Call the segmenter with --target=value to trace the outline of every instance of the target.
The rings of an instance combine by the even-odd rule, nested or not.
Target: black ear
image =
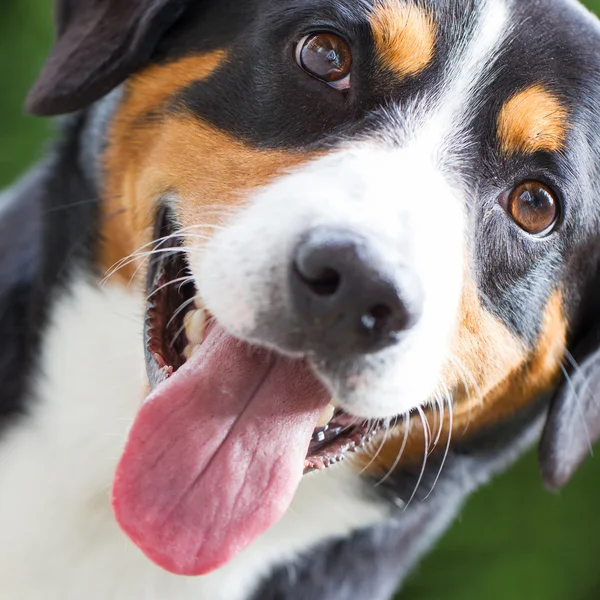
[[[57,34],[51,54],[38,80],[28,97],[26,106],[29,112],[43,116],[72,112],[90,104],[107,93],[147,62],[161,36],[181,15],[189,0],[55,0]]]
[[[564,377],[551,406],[540,448],[540,465],[546,485],[552,489],[559,489],[569,481],[586,457],[590,455],[593,444],[600,439],[600,326],[594,326],[585,335],[573,354],[573,363],[569,377]]]

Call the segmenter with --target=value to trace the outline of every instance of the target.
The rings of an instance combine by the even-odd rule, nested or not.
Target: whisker
[[[127,256],[121,259],[114,264],[105,278],[103,282],[114,275],[119,270],[125,267],[133,259],[143,256],[142,251],[149,247],[154,247],[149,255],[158,250],[167,251],[187,251],[187,248],[162,248],[168,241],[177,241],[181,238],[192,238],[206,240],[210,239],[209,236],[205,236],[191,233],[187,233],[191,231],[212,228],[211,224],[199,224],[183,228],[171,234],[151,241],[143,245]]]
[[[383,438],[376,453],[374,454],[369,462],[358,474],[360,476],[370,468],[376,460],[381,452],[387,441],[387,437],[389,433],[389,427],[386,427]]]
[[[146,259],[154,255],[167,254],[188,253],[188,249],[181,247],[175,248],[159,248],[145,252],[140,252],[135,254],[129,255],[126,260],[122,259],[113,270],[110,271],[106,277],[110,277],[120,270],[126,267],[130,264],[139,260]]]
[[[478,396],[483,396],[482,391],[480,386],[472,374],[466,366],[458,357],[452,356],[450,359],[460,373],[463,385],[470,395],[469,389],[469,385],[465,379],[465,374],[471,382],[471,386],[474,390]]]
[[[404,435],[402,444],[398,452],[395,460],[393,464],[386,474],[374,487],[379,487],[388,480],[396,469],[399,463],[406,448],[409,436],[411,425],[412,427],[412,420],[409,413],[405,412],[402,417],[404,422]]]
[[[453,430],[453,407],[450,395],[448,394],[443,398],[447,401],[448,405],[449,423],[449,427],[446,445],[443,458],[439,469],[431,488],[429,492],[425,497],[425,500],[429,498],[432,494],[441,476],[444,467],[448,457],[450,449]]]
[[[180,306],[174,313],[167,323],[166,328],[169,328],[170,326],[174,321],[181,313],[184,310],[191,304],[195,302],[197,297],[195,296],[191,298],[182,303]]]
[[[415,497],[422,481],[426,470],[427,464],[429,445],[429,435],[430,431],[428,422],[425,414],[422,408],[418,407],[417,411],[420,417],[423,429],[424,441],[424,456],[421,471],[414,490],[404,509],[406,511]]]
[[[442,399],[437,392],[435,395],[435,406],[438,410],[439,416],[439,424],[436,438],[433,442],[432,447],[432,451],[436,448],[440,440],[442,435],[445,416],[444,404]],[[435,428],[435,422],[434,424],[434,430]]]
[[[577,412],[580,417],[586,437],[586,441],[589,448],[590,455],[594,457],[594,450],[592,441],[587,422],[581,402],[580,394],[578,394],[570,376],[562,361],[559,362],[561,370],[569,386],[572,390]],[[584,384],[587,388],[587,380],[584,380]],[[576,369],[580,369],[577,365]]]
[[[164,284],[153,290],[151,294],[147,296],[146,301],[149,301],[155,295],[159,292],[168,287],[180,283],[194,283],[194,278],[189,276],[185,276],[171,280]]]
[[[169,346],[170,349],[174,349],[173,348],[176,342],[180,335],[184,332],[185,328],[185,324],[182,324],[180,328],[178,329],[170,343]]]
[[[472,383],[478,398],[482,398],[483,394],[479,385],[467,368],[457,357],[451,357],[451,360],[459,373],[466,393],[469,401],[468,404],[468,415],[466,423],[463,430],[464,435],[470,427],[472,415],[472,396],[470,388],[465,378],[465,373]]]
[[[119,271],[125,268],[138,260],[141,260],[143,265],[149,257],[163,253],[170,253],[174,254],[181,253],[188,253],[187,249],[180,247],[175,248],[169,248],[165,249],[161,248],[157,248],[147,252],[141,253],[134,253],[117,262],[108,272],[101,282],[103,284],[105,283]]]

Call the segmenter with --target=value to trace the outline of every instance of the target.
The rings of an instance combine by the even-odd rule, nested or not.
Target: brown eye
[[[352,54],[349,46],[342,38],[332,33],[322,32],[307,36],[298,43],[296,51],[296,60],[303,69],[313,76],[338,89],[347,89],[350,85],[350,75],[352,63]]]
[[[554,192],[542,183],[534,181],[527,181],[514,188],[508,197],[507,211],[519,227],[530,234],[539,236],[549,234],[557,224],[560,216],[560,207],[559,202]]]

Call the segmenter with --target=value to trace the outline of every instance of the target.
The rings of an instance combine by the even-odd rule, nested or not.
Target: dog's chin
[[[221,329],[221,325],[201,303],[187,260],[187,253],[168,210],[163,208],[157,218],[155,251],[149,262],[147,278],[147,299],[145,326],[145,349],[147,373],[151,389],[154,389],[179,371],[205,343],[210,333],[217,329]],[[254,337],[247,339],[233,334],[239,345],[247,346],[247,352],[267,352],[274,357],[297,362],[330,391],[331,401],[323,411],[315,428],[305,460],[304,471],[322,470],[342,461],[348,454],[357,452],[366,446],[384,427],[388,427],[402,417],[396,416],[378,418],[362,414],[359,408],[355,411],[350,411],[345,407],[354,405],[353,399],[357,396],[355,385],[339,386],[326,376],[310,357],[281,348],[269,341]],[[343,386],[347,393],[341,394]]]

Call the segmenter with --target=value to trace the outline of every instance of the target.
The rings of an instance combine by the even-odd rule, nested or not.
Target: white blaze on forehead
[[[464,136],[471,117],[478,108],[476,101],[479,90],[488,83],[493,75],[493,70],[504,42],[510,34],[509,7],[503,0],[489,0],[481,3],[472,18],[472,25],[465,30],[460,41],[451,51],[441,82],[435,91],[428,91],[427,95],[419,97],[412,105],[398,107],[397,117],[403,137],[408,135],[410,145],[441,160],[447,159],[450,153],[467,140],[459,139]]]
[[[473,97],[479,87],[485,84],[493,68],[502,44],[509,32],[509,10],[506,4],[501,0],[489,0],[482,4],[477,14],[476,22],[471,34],[455,50],[448,63],[447,74],[443,83],[440,112],[436,117],[437,124],[452,122],[456,119],[461,121],[473,108]]]

